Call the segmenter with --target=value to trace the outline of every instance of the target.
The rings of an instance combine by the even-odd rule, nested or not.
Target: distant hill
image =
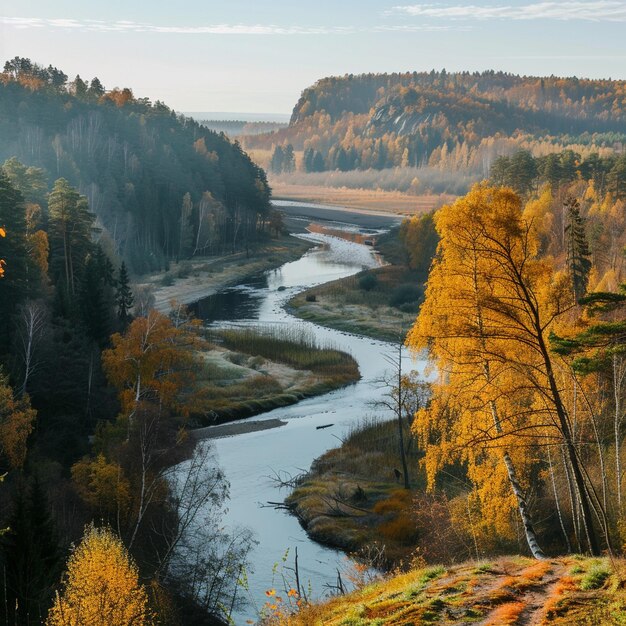
[[[191,117],[198,121],[201,120],[226,121],[240,120],[246,122],[268,122],[286,124],[289,122],[291,116],[287,113],[278,113],[238,112],[231,112],[216,111],[212,112],[183,112],[184,117]]]
[[[528,148],[540,155],[570,147],[579,152],[622,150],[626,139],[626,81],[549,77],[525,77],[491,71],[480,73],[448,73],[444,71],[397,74],[366,74],[323,78],[304,91],[294,108],[288,128],[270,134],[246,137],[243,144],[250,149],[270,149],[274,146],[291,144],[295,151],[303,151],[299,170],[317,172],[331,170],[343,171],[394,168],[435,168],[486,175],[493,160],[500,154],[509,154],[519,148]]]
[[[17,57],[6,63],[0,77],[0,163],[13,155],[26,165],[45,168],[49,185],[57,178],[65,178],[88,198],[91,210],[97,214],[98,224],[112,240],[115,250],[129,260],[136,272],[161,268],[172,258],[187,257],[195,253],[212,253],[242,247],[263,232],[269,208],[270,191],[263,170],[251,161],[239,145],[184,116],[178,115],[161,102],[135,98],[130,88],[106,90],[97,78],[85,82],[78,76],[72,81],[58,68],[40,66],[27,59]]]

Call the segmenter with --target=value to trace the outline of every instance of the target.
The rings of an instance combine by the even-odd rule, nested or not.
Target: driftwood
[[[334,426],[334,424],[332,423],[330,424],[329,424],[317,426],[316,427],[317,430],[324,429]]]

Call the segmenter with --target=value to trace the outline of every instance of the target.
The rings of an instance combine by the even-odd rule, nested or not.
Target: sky
[[[106,88],[131,87],[135,95],[161,101],[180,112],[216,111],[289,114],[303,89],[322,77],[350,73],[436,70],[499,70],[528,75],[556,75],[626,79],[626,0],[552,1],[514,0],[456,0],[420,2],[409,0],[96,0],[0,0],[0,60],[23,56],[41,64],[57,66],[72,78],[78,73],[83,79],[98,76]]]

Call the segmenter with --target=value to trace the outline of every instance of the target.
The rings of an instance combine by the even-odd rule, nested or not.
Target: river
[[[294,550],[298,548],[300,577],[304,585],[310,584],[314,597],[321,597],[337,580],[337,569],[345,570],[348,561],[343,553],[322,546],[309,539],[295,517],[282,510],[261,506],[269,501],[282,501],[287,494],[279,489],[271,478],[276,471],[295,475],[309,468],[313,460],[329,449],[338,446],[349,425],[372,413],[371,402],[380,397],[381,391],[375,383],[389,367],[383,355],[398,354],[392,344],[326,328],[299,320],[284,310],[284,304],[296,293],[310,287],[357,273],[364,268],[376,266],[380,261],[370,247],[323,235],[303,235],[319,245],[307,252],[300,259],[197,303],[195,312],[208,323],[236,323],[240,325],[279,324],[289,327],[296,325],[311,330],[322,344],[328,344],[352,354],[358,363],[362,378],[356,384],[257,416],[253,419],[278,419],[288,422],[283,427],[212,440],[198,445],[214,445],[220,465],[230,483],[230,498],[224,522],[226,527],[247,526],[253,530],[258,544],[251,556],[254,571],[248,574],[251,605],[232,616],[238,626],[256,618],[266,599],[265,590],[283,585],[273,576],[273,568],[289,549],[288,566],[293,566]],[[424,362],[411,364],[412,369],[423,370]],[[315,427],[328,424],[334,426],[320,430]]]

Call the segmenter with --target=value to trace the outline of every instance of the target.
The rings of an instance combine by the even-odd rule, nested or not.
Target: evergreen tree
[[[626,154],[624,154],[616,161],[614,165],[608,173],[607,178],[608,190],[613,193],[616,199],[626,198]]]
[[[29,263],[26,236],[26,222],[25,209],[22,195],[11,183],[6,175],[0,169],[0,227],[4,229],[6,235],[2,241],[2,257],[7,264],[0,285],[0,354],[7,352],[12,332],[12,318],[17,306],[22,302],[27,295]]]
[[[303,159],[303,168],[305,172],[312,172],[314,171],[313,167],[314,152],[312,148],[308,148],[304,150]]]
[[[9,613],[9,624],[29,625],[42,623],[52,600],[53,590],[61,569],[61,562],[56,527],[50,516],[47,499],[38,478],[33,478],[30,488],[22,480],[16,489],[13,511],[9,521],[9,531],[3,536],[1,545],[5,580],[2,587],[5,610]]]
[[[191,199],[191,195],[187,192],[183,197],[183,201],[181,207],[179,230],[178,260],[184,258],[188,258],[192,251],[193,239],[193,227],[191,221],[191,217],[193,209],[193,204]]]
[[[49,218],[50,222],[49,237],[51,252],[51,269],[55,283],[60,286],[64,295],[71,301],[80,283],[80,275],[86,256],[91,250],[91,238],[95,216],[89,210],[86,198],[82,196],[64,179],[58,179],[54,184],[53,189],[49,196]]]
[[[567,264],[570,272],[573,291],[577,301],[586,294],[591,264],[591,254],[585,232],[585,222],[580,213],[580,205],[577,199],[571,197],[566,200],[564,207],[567,213],[567,223],[565,228],[567,251]]]
[[[91,81],[89,88],[87,92],[89,98],[93,100],[97,100],[104,95],[105,91],[104,87],[98,78],[94,77]]]
[[[287,144],[283,149],[283,172],[288,173],[295,171],[295,158],[293,146],[292,144]]]
[[[273,173],[278,174],[283,173],[284,163],[284,154],[282,146],[277,145],[274,149],[271,159],[270,164],[270,169]]]
[[[313,170],[311,171],[318,172],[322,172],[326,170],[326,166],[324,158],[320,151],[315,151],[312,163]]]
[[[105,346],[113,329],[114,304],[115,300],[113,289],[112,267],[109,273],[110,260],[101,252],[108,264],[95,253],[88,256],[82,274],[79,300],[81,316],[88,336],[100,346]]]
[[[124,262],[122,262],[119,272],[119,276],[117,285],[116,300],[118,308],[118,318],[120,322],[124,331],[132,319],[131,312],[134,302],[132,291],[130,287],[130,282],[126,266]]]

